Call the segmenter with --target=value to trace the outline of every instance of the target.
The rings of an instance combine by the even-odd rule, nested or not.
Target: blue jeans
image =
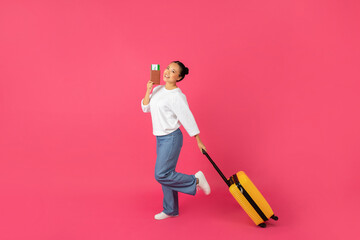
[[[169,215],[178,215],[179,211],[178,202],[178,191],[186,194],[195,195],[196,193],[196,179],[194,175],[190,175],[179,173],[175,171],[176,166],[179,156],[181,148],[183,144],[183,135],[179,127],[178,129],[171,133],[167,135],[161,136],[156,136],[157,149],[156,150],[157,156],[155,168],[155,179],[162,185],[163,195],[164,195],[163,202],[163,212]]]

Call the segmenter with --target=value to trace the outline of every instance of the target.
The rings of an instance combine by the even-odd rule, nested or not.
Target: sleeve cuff
[[[143,102],[144,99],[141,100],[141,105],[143,112],[146,112],[144,113],[149,112],[150,112],[150,102],[148,105],[144,105]]]
[[[189,134],[191,138],[192,137],[193,137],[201,133],[199,132],[201,131],[198,131],[193,134]]]

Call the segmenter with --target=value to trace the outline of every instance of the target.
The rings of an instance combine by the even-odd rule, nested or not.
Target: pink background
[[[353,239],[358,235],[360,147],[359,44],[360,1],[308,0],[216,1],[31,1],[1,0],[0,8],[0,239],[50,239],[229,239],[238,236],[243,239]],[[279,218],[278,222],[269,221],[267,230],[258,228],[237,204],[216,172],[183,127],[184,143],[177,170],[191,175],[202,169],[212,187],[211,196],[205,196],[201,191],[196,197],[180,194],[180,217],[158,222],[152,216],[162,210],[162,187],[153,179],[156,154],[156,140],[152,133],[151,115],[142,112],[140,102],[144,95],[150,75],[150,64],[159,63],[162,71],[171,60],[184,61],[191,73],[178,85],[186,95],[201,132],[200,136],[210,155],[227,176],[243,169],[262,192]]]

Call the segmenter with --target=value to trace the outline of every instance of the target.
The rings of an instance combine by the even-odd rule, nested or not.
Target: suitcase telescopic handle
[[[230,186],[231,185],[227,179],[215,163],[211,158],[207,152],[203,149],[202,148],[202,152],[205,156],[206,154],[206,156],[217,171],[228,186],[229,188]]]

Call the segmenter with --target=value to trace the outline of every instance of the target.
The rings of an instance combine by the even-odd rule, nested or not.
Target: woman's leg
[[[188,194],[195,195],[196,193],[196,179],[194,175],[190,175],[179,173],[175,171],[176,166],[183,143],[183,135],[179,129],[169,135],[157,137],[157,156],[155,168],[155,177],[158,182],[163,186],[164,200],[164,213],[168,212],[169,215],[174,215],[178,214],[177,203],[174,202],[178,200],[174,196],[174,192],[180,192]],[[174,209],[172,209],[168,206],[174,206]],[[173,211],[172,213],[169,211]]]
[[[163,204],[163,212],[167,214],[168,215],[175,216],[173,215],[178,215],[179,211],[178,210],[178,192],[171,189],[163,185],[162,184],[163,195],[164,193]]]

